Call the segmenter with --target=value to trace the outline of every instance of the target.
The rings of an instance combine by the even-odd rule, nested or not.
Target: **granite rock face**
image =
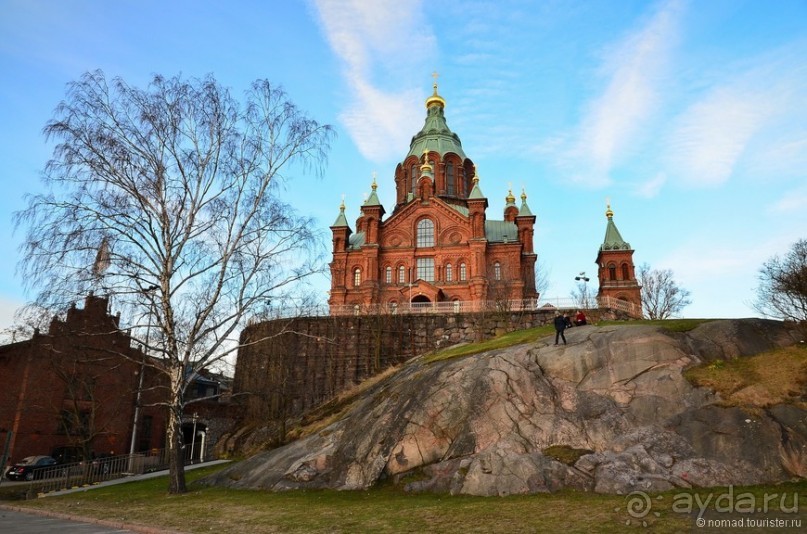
[[[739,357],[798,342],[798,334],[778,322],[749,319],[709,322],[683,335],[648,326],[576,327],[567,332],[568,346],[554,346],[546,341],[435,363],[414,359],[393,376],[371,388],[345,417],[314,435],[252,457],[209,477],[207,483],[242,488],[281,490],[300,488],[366,489],[388,478],[410,490],[479,495],[500,495],[550,492],[565,488],[610,493],[690,487],[771,482],[807,474],[807,411],[789,405],[753,410],[720,407],[711,391],[693,387],[681,374],[686,367],[706,361]],[[579,452],[570,458],[556,458],[546,450],[550,448]]]

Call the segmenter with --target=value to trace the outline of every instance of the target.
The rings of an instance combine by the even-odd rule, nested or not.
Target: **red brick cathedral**
[[[487,219],[488,200],[481,191],[480,179],[472,160],[465,155],[459,137],[449,129],[444,113],[446,102],[438,93],[436,82],[433,93],[426,101],[426,124],[412,139],[408,152],[395,171],[396,203],[391,215],[384,220],[385,211],[376,194],[377,185],[374,176],[371,193],[363,204],[353,232],[346,221],[344,201],[333,225],[333,260],[330,264],[332,279],[329,303],[332,315],[379,307],[388,310],[427,306],[459,311],[482,309],[486,303],[520,306],[525,300],[533,306],[538,296],[535,287],[535,253],[533,248],[534,216],[527,205],[526,194],[522,191],[520,208],[511,190],[507,195],[502,221]]]

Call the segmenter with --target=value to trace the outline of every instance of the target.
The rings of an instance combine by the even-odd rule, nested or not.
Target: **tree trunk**
[[[167,427],[167,442],[169,461],[169,494],[181,494],[187,491],[184,466],[185,466],[184,441],[182,431],[182,420],[183,406],[181,388],[179,381],[181,377],[181,370],[171,374],[171,392],[172,398],[168,409],[169,415]]]

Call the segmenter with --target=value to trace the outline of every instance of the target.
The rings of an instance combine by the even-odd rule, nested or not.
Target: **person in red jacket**
[[[578,311],[575,318],[575,324],[578,326],[582,326],[587,324],[586,316],[585,315],[582,311],[583,310],[578,310]]]

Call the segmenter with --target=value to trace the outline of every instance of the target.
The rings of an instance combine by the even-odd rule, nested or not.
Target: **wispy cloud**
[[[639,185],[636,189],[636,194],[641,197],[646,198],[651,198],[656,197],[667,180],[666,174],[662,172],[658,174],[649,180]]]
[[[704,186],[719,185],[727,181],[749,142],[776,110],[776,105],[763,93],[748,92],[735,88],[718,88],[703,100],[694,104],[678,118],[668,144],[668,158],[672,166],[685,184]]]
[[[661,5],[652,18],[642,27],[626,36],[605,52],[603,64],[601,70],[607,81],[603,91],[586,105],[583,119],[567,140],[565,148],[561,153],[561,165],[579,165],[581,161],[587,162],[590,170],[585,174],[579,174],[573,178],[584,185],[601,186],[609,184],[611,169],[630,153],[643,128],[659,106],[663,81],[667,75],[671,53],[678,40],[680,19],[683,8],[682,2],[672,0]]]
[[[417,131],[423,116],[413,113],[423,96],[423,83],[412,83],[412,72],[426,72],[420,64],[434,54],[435,40],[421,14],[422,1],[401,2],[382,0],[368,2],[361,0],[315,0],[314,4],[324,34],[332,50],[343,62],[342,75],[350,93],[350,100],[340,117],[363,156],[371,160],[381,162],[400,155],[400,146],[406,146],[413,131]]]
[[[768,207],[767,211],[775,215],[778,214],[798,213],[805,214],[805,208],[807,208],[807,186],[802,186],[785,192],[780,199]]]
[[[792,175],[794,169],[802,169],[802,177],[807,176],[807,102],[803,99],[807,88],[807,41],[800,40],[753,58],[748,59],[736,66],[723,67],[724,76],[720,83],[711,87],[675,119],[667,138],[665,159],[671,176],[687,186],[706,187],[724,184],[734,175],[741,163],[746,174],[752,175],[757,179],[784,172],[791,174],[782,178],[799,178]]]

